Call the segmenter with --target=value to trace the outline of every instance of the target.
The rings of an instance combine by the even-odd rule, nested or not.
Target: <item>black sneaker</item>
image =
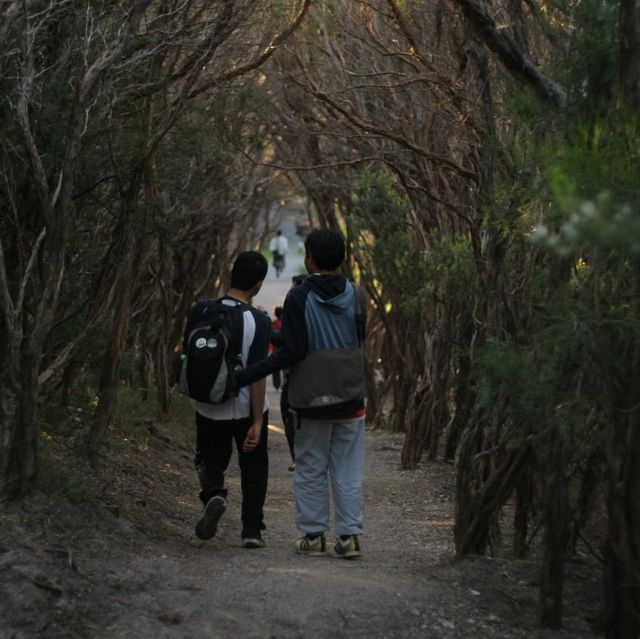
[[[226,501],[223,496],[218,495],[211,498],[205,506],[195,526],[195,533],[198,538],[205,540],[213,538],[216,534],[219,521],[226,508]]]
[[[246,536],[242,538],[242,544],[244,548],[251,549],[262,548],[266,546],[266,542],[264,540],[261,535],[253,535],[251,536]]]

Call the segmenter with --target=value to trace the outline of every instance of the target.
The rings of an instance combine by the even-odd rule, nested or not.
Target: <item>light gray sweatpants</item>
[[[365,417],[347,420],[315,420],[302,418],[300,426],[295,432],[295,455],[294,492],[296,504],[296,526],[304,533],[325,533],[329,528],[329,477],[333,494],[335,513],[335,531],[337,535],[361,535],[363,530],[363,509],[362,486],[364,468],[365,432]]]

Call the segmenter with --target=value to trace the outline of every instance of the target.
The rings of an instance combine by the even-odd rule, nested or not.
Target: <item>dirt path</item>
[[[266,508],[267,548],[249,551],[240,547],[239,478],[235,458],[229,471],[230,504],[214,540],[201,543],[192,532],[198,512],[197,485],[188,444],[172,439],[172,433],[153,425],[148,449],[135,448],[122,466],[105,469],[106,484],[100,508],[83,513],[34,498],[21,507],[11,506],[0,518],[0,637],[37,637],[233,638],[238,637],[302,638],[519,637],[592,637],[586,617],[598,607],[589,565],[575,562],[568,567],[567,630],[547,633],[536,629],[536,570],[533,563],[481,558],[454,563],[452,553],[453,476],[451,466],[435,464],[409,473],[398,468],[400,437],[381,433],[368,433],[365,486],[366,526],[362,558],[356,561],[298,556],[293,550],[295,531],[288,453],[275,410],[270,438],[270,483]]]
[[[439,583],[425,578],[426,567],[436,558],[450,554],[450,510],[445,497],[450,479],[449,469],[443,468],[437,483],[423,474],[403,473],[397,469],[398,443],[392,438],[374,435],[369,438],[366,491],[367,534],[364,543],[364,558],[360,561],[300,557],[292,549],[296,536],[288,455],[284,438],[277,430],[270,431],[271,476],[266,507],[267,548],[251,551],[240,547],[239,478],[235,464],[229,474],[230,500],[216,539],[202,544],[193,536],[192,525],[198,510],[194,497],[197,488],[188,468],[178,482],[190,491],[178,496],[176,514],[164,524],[174,529],[175,537],[154,543],[135,558],[132,568],[114,578],[120,591],[126,594],[126,605],[100,636],[129,636],[134,610],[138,636],[213,637],[324,637],[421,636],[430,623],[427,613],[438,595]],[[443,611],[438,636],[452,636]]]
[[[286,256],[285,268],[278,279],[271,263],[266,278],[261,290],[253,301],[254,305],[261,305],[268,309],[272,315],[275,305],[282,305],[285,297],[291,285],[291,277],[305,272],[304,263],[301,246],[302,240],[297,236],[288,236],[289,247],[289,251]]]
[[[239,475],[235,456],[228,473],[229,505],[214,539],[203,543],[194,536],[193,525],[199,513],[197,478],[192,463],[193,435],[188,424],[182,432],[150,422],[138,426],[145,435],[115,432],[105,460],[85,478],[96,483],[97,503],[72,507],[37,494],[21,505],[7,504],[0,513],[0,638],[63,638],[306,638],[532,638],[596,637],[588,630],[597,612],[600,592],[596,576],[588,560],[568,563],[564,631],[537,630],[537,563],[483,558],[453,562],[454,469],[444,464],[427,464],[415,471],[402,471],[399,466],[401,436],[377,432],[367,432],[363,558],[355,561],[299,556],[292,549],[296,538],[289,459],[277,407],[277,395],[271,388],[270,479],[266,506],[267,548],[247,551],[240,546]],[[266,289],[268,301],[278,291]]]

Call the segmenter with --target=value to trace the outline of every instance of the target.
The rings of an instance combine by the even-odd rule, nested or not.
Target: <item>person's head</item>
[[[318,229],[311,232],[307,237],[305,241],[305,265],[310,272],[317,270],[326,271],[336,271],[344,261],[346,252],[344,239],[340,233],[331,229]]]
[[[276,234],[277,236],[281,236],[282,235],[282,231],[281,230],[277,230]]]
[[[283,312],[283,308],[280,306],[275,306],[274,310],[274,314],[277,319],[281,319],[282,317]]]
[[[255,251],[244,251],[238,255],[232,267],[230,287],[242,291],[249,293],[251,297],[258,292],[267,273],[268,269],[268,263],[264,256],[260,253]]]
[[[293,287],[299,286],[304,280],[305,276],[300,274],[292,276],[291,282]]]

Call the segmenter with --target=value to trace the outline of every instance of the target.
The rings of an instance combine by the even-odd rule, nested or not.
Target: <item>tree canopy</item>
[[[608,637],[637,637],[640,627],[640,431],[638,426],[640,361],[640,8],[635,0],[496,0],[334,0],[314,4],[309,0],[129,0],[115,4],[101,0],[9,0],[0,7],[0,296],[0,490],[7,499],[23,496],[36,481],[43,405],[80,396],[93,412],[86,424],[86,445],[95,449],[106,435],[122,385],[157,390],[159,416],[170,415],[173,373],[186,313],[195,300],[223,289],[229,263],[240,250],[263,247],[273,202],[305,198],[315,225],[342,229],[349,242],[348,274],[364,284],[371,300],[367,357],[369,424],[405,433],[401,464],[414,469],[424,456],[456,463],[455,539],[458,556],[490,552],[500,542],[523,557],[541,529],[540,622],[553,628],[561,623],[564,558],[589,537],[595,512],[606,512],[604,625]],[[500,521],[507,504],[513,516],[506,542]]]

